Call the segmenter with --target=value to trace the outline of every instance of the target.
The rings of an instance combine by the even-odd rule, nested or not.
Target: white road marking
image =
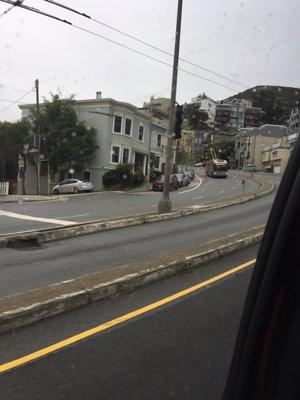
[[[219,194],[225,193],[224,189],[223,191],[220,191]]]
[[[199,181],[198,185],[190,189],[180,192],[179,193],[180,195],[194,190],[198,189],[201,184],[203,183],[203,179],[196,175],[196,176],[199,180]]]
[[[77,214],[79,215],[74,215],[62,216],[56,217],[59,218],[73,218],[77,217],[88,216],[92,214]]]
[[[192,199],[195,200],[200,199],[205,197],[203,196],[199,196]]]
[[[157,204],[153,205],[150,207],[157,207]]]
[[[235,189],[236,187],[234,185],[232,189]]]
[[[20,214],[12,212],[1,210],[0,211],[0,215],[13,218],[25,220],[35,221],[39,222],[43,222],[53,224],[61,225],[65,226],[74,224],[76,222],[70,221],[60,220],[56,219],[44,218],[36,217],[28,215]]]

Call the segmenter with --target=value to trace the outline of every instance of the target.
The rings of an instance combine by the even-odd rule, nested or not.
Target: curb
[[[158,222],[201,213],[215,210],[217,209],[244,203],[267,195],[274,191],[275,186],[272,182],[268,181],[259,180],[255,178],[248,178],[257,181],[261,186],[257,192],[243,196],[239,196],[226,199],[213,204],[206,204],[190,206],[174,210],[168,213],[158,214],[159,213],[140,214],[112,219],[105,219],[88,222],[78,223],[73,225],[60,227],[48,228],[32,231],[27,231],[10,234],[6,234],[0,235],[0,247],[19,247],[31,245],[37,245],[48,242],[61,240],[78,236],[100,232],[108,230],[134,226],[155,222]]]
[[[264,225],[236,234],[195,246],[185,251],[173,253],[158,257],[150,261],[143,261],[128,265],[90,274],[59,283],[38,288],[30,291],[12,295],[0,300],[0,333],[19,327],[27,325],[33,322],[59,314],[104,299],[118,296],[129,292],[136,288],[178,273],[190,271],[208,262],[259,242],[263,236]]]
[[[18,204],[23,203],[21,204],[28,203],[32,203],[47,202],[51,202],[60,200],[62,198],[59,196],[45,196],[45,198],[33,199],[28,198],[12,199],[1,199],[1,196],[0,199],[0,204]]]

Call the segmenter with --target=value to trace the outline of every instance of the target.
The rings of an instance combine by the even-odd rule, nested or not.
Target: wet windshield
[[[216,1],[162,0],[0,0],[0,367],[0,398],[4,400],[150,400],[221,399],[254,263],[273,202],[298,140],[300,127],[300,0],[220,0]]]

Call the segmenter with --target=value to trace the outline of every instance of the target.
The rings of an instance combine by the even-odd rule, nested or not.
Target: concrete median
[[[178,273],[189,271],[220,257],[259,242],[263,236],[264,226],[257,227],[203,244],[198,245],[181,252],[177,252],[154,258],[149,261],[143,261],[115,268],[108,268],[104,271],[93,273],[66,281],[34,289],[30,291],[9,296],[0,300],[0,333],[55,315],[107,298],[122,295],[136,288]]]
[[[118,218],[97,220],[90,222],[78,223],[73,225],[29,231],[0,235],[0,247],[18,247],[36,245],[47,242],[61,240],[78,236],[100,232],[108,230],[140,225],[154,222],[158,222],[210,211],[217,209],[244,203],[268,195],[273,191],[275,187],[273,183],[269,181],[255,178],[248,178],[257,181],[260,185],[259,191],[243,196],[238,196],[229,198],[213,203],[204,203],[200,205],[187,206],[182,208],[175,209],[171,212],[162,214],[157,213],[139,214],[131,216],[127,216]]]

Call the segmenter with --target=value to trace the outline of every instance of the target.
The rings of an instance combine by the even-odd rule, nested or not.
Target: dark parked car
[[[183,187],[188,185],[190,182],[189,183],[189,178],[186,174],[182,173],[179,173],[174,175],[177,177],[179,183],[179,187]]]
[[[163,190],[165,178],[164,175],[162,175],[154,181],[152,185],[152,189],[157,191],[162,190]],[[172,175],[170,181],[170,190],[175,189],[177,190],[179,187],[179,182],[177,177],[175,176],[177,175]]]

